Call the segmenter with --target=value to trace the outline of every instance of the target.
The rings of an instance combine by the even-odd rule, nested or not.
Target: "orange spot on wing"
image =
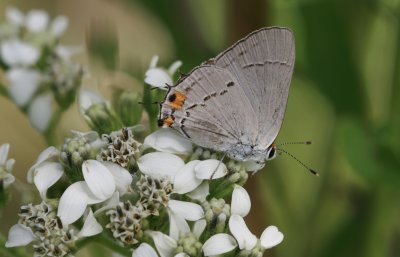
[[[186,98],[186,95],[184,93],[177,91],[174,94],[170,95],[169,100],[169,105],[174,109],[181,109],[183,105]]]
[[[174,118],[171,116],[169,116],[163,120],[163,127],[170,127],[174,122]]]

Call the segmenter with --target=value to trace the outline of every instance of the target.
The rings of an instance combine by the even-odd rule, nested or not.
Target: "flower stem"
[[[4,85],[2,84],[0,84],[0,95],[1,95],[8,98],[9,96],[8,91]]]
[[[111,250],[124,256],[131,256],[132,254],[130,250],[118,244],[116,241],[109,237],[105,234],[102,234],[97,236],[89,238],[86,238],[80,241],[76,244],[77,249],[80,249],[86,245],[91,242],[94,242],[110,249]]]
[[[50,122],[49,126],[46,132],[43,134],[47,143],[49,146],[57,144],[55,136],[55,130],[62,116],[63,111],[60,107],[53,115]]]

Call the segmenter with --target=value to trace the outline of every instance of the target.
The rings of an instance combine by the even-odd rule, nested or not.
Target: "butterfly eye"
[[[276,152],[275,147],[272,147],[269,152],[268,155],[268,160],[270,160],[276,157]]]

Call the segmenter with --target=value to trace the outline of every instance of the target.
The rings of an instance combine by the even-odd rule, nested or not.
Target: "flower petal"
[[[284,235],[280,232],[276,226],[268,226],[263,232],[260,239],[261,240],[261,244],[264,249],[268,249],[273,247],[279,244],[283,241],[284,237]]]
[[[201,220],[197,220],[194,224],[193,229],[193,233],[198,237],[196,238],[200,238],[201,234],[203,233],[205,228],[206,228],[207,223],[205,219],[199,219]]]
[[[40,32],[46,29],[47,26],[49,21],[49,17],[47,13],[45,11],[39,10],[33,10],[29,11],[26,17],[26,23],[27,29],[31,32]]]
[[[102,204],[102,207],[96,210],[94,214],[96,215],[104,211],[108,210],[112,208],[115,208],[119,203],[119,199],[120,199],[118,190],[116,191],[111,198],[106,201]]]
[[[94,160],[85,160],[82,165],[82,172],[85,180],[92,193],[99,199],[105,200],[111,197],[116,190],[116,186],[115,181],[113,176],[106,166],[104,166],[101,162]]]
[[[145,138],[144,143],[144,148],[150,147],[155,149],[158,151],[176,154],[189,154],[192,150],[192,145],[190,141],[183,137],[178,133],[170,128],[161,128],[151,134]]]
[[[159,59],[159,56],[155,55],[154,55],[151,60],[150,62],[149,69],[154,68],[156,67]]]
[[[95,235],[101,233],[103,230],[102,226],[98,223],[91,209],[90,210],[86,218],[83,226],[81,230],[78,235],[80,237],[87,237]]]
[[[8,144],[2,144],[0,147],[0,166],[5,166],[5,165],[7,161],[8,153],[9,153],[10,145]]]
[[[177,245],[176,241],[170,237],[160,232],[156,231],[149,231],[148,233],[152,238],[157,249],[161,257],[172,257],[174,254],[175,249]]]
[[[206,200],[206,198],[209,194],[209,182],[207,181],[203,181],[196,189],[191,192],[187,193],[188,196],[193,199],[197,200],[202,201]]]
[[[132,182],[133,178],[129,171],[125,169],[117,164],[110,162],[104,162],[102,163],[106,166],[113,176],[115,181],[116,186],[116,190],[119,192],[121,196],[125,194],[129,189]]]
[[[177,200],[170,200],[168,203],[168,207],[174,212],[182,217],[187,220],[194,221],[198,220],[204,217],[204,211],[200,205],[194,203],[181,201]]]
[[[19,224],[14,224],[10,229],[8,235],[8,239],[6,243],[5,242],[5,247],[25,246],[26,245],[32,242],[32,241],[36,239],[36,237],[31,230],[31,229]]]
[[[46,199],[46,195],[48,188],[49,188],[53,185],[60,179],[64,172],[64,170],[61,164],[54,162],[47,162],[42,165],[41,165],[34,170],[34,183],[38,190],[42,199]]]
[[[144,155],[140,157],[137,163],[141,172],[152,177],[157,178],[164,177],[168,177],[172,180],[178,170],[184,166],[183,160],[177,156],[169,153],[157,152],[153,152]]]
[[[200,162],[195,168],[195,173],[197,178],[202,179],[217,179],[223,177],[227,174],[228,171],[224,163],[219,160],[211,159],[207,160],[205,160]]]
[[[2,61],[9,66],[13,66],[20,65],[28,66],[32,65],[37,62],[40,56],[40,52],[39,49],[27,43],[23,42],[18,39],[10,39],[12,40],[4,41],[1,45],[1,51]]]
[[[35,127],[38,131],[42,132],[46,131],[50,122],[53,112],[53,108],[52,104],[53,98],[51,94],[45,94],[39,96],[35,98],[30,107],[28,111],[28,115],[33,127]]]
[[[19,106],[23,106],[27,104],[37,90],[39,86],[40,80],[40,74],[34,70],[21,68],[14,68],[9,70],[6,75],[10,85],[9,91],[10,95],[15,103]]]
[[[15,163],[15,160],[13,159],[8,159],[6,162],[5,166],[7,171],[10,172],[11,172]]]
[[[249,230],[244,221],[242,217],[238,215],[232,215],[229,220],[229,227],[230,231],[237,241],[241,250],[245,249],[246,250],[250,250],[254,248],[257,242],[257,237],[249,231]]]
[[[57,215],[62,220],[63,224],[70,224],[74,222],[82,216],[87,206],[89,201],[88,197],[91,193],[85,181],[80,181],[74,183],[68,187],[62,195],[59,203]]]
[[[178,240],[180,235],[183,234],[189,233],[190,231],[189,225],[187,223],[183,217],[171,210],[168,211],[170,223],[169,226],[170,227],[169,234],[170,237],[177,241]]]
[[[150,245],[146,243],[142,243],[139,247],[134,250],[132,254],[132,257],[158,257],[157,253],[156,252]]]
[[[56,148],[52,146],[51,146],[42,151],[38,158],[36,162],[28,171],[27,175],[27,179],[29,183],[33,183],[34,176],[33,171],[34,173],[35,168],[42,164],[43,162],[59,155],[59,150]]]
[[[171,64],[168,70],[168,72],[171,76],[182,66],[182,62],[178,60]]]
[[[92,106],[93,104],[105,102],[105,99],[97,92],[93,90],[85,89],[81,89],[79,97],[79,101],[81,114],[84,114],[86,110]]]
[[[179,194],[184,194],[192,191],[198,187],[202,182],[202,180],[197,178],[194,173],[195,167],[201,161],[197,160],[192,160],[194,161],[191,161],[185,165],[180,169],[179,169],[174,178],[174,192],[178,193]]]
[[[14,7],[10,6],[6,8],[6,17],[7,21],[18,26],[19,26],[23,25],[25,18],[23,13],[18,9]]]
[[[234,238],[230,235],[224,233],[220,233],[215,235],[214,235],[207,240],[203,245],[202,247],[204,255],[205,256],[211,256],[223,254],[231,251],[237,247],[237,244]]]
[[[12,174],[8,173],[7,173],[5,174],[4,174],[2,179],[3,185],[4,188],[8,188],[11,184],[15,182],[15,178]]]
[[[244,188],[238,185],[235,185],[232,195],[231,206],[231,214],[236,214],[241,216],[244,217],[250,212],[251,206],[250,196]]]
[[[67,29],[68,25],[69,22],[67,17],[62,15],[60,15],[55,18],[51,24],[50,30],[52,34],[56,37],[60,37],[65,31]]]
[[[152,68],[148,70],[147,70],[145,74],[145,80],[144,78],[145,83],[151,86],[156,87],[162,89],[166,89],[168,85],[172,85],[173,83],[172,79],[168,73],[164,70],[160,68]]]

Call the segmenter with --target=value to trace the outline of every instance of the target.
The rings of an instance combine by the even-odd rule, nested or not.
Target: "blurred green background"
[[[275,224],[286,235],[283,244],[266,252],[265,256],[290,257],[361,256],[365,257],[400,256],[400,23],[400,0],[250,0],[190,0],[151,1],[147,0],[108,0],[4,1],[0,1],[0,13],[4,15],[4,8],[11,4],[25,11],[34,8],[46,9],[51,15],[64,14],[70,18],[70,25],[63,43],[82,45],[83,51],[77,59],[90,69],[90,77],[84,80],[83,86],[99,90],[107,97],[111,97],[111,86],[141,89],[144,73],[152,56],[157,53],[165,67],[178,58],[183,61],[182,72],[187,72],[203,61],[214,56],[239,39],[254,30],[266,26],[287,26],[294,31],[296,42],[296,64],[285,119],[277,142],[312,140],[312,146],[288,146],[284,148],[321,173],[320,177],[312,176],[290,157],[282,156],[267,164],[264,170],[251,177],[246,185],[252,197],[252,210],[246,221],[257,237],[267,225]],[[11,157],[16,159],[15,175],[24,182],[27,170],[45,147],[45,142],[37,132],[29,126],[29,122],[10,101],[0,98],[0,143],[7,142],[11,144]],[[17,219],[16,213],[20,204],[28,202],[33,195],[26,194],[17,186],[0,225],[1,232],[6,234],[9,228]],[[74,106],[63,119],[58,131],[60,140],[70,129],[85,130],[84,120],[79,116],[78,107]]]

